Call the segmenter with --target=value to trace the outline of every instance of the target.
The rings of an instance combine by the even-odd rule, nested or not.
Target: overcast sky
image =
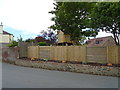
[[[54,0],[0,0],[0,22],[3,22],[4,28],[5,29],[7,29],[9,31],[8,29],[10,28],[15,30],[17,31],[14,31],[19,33],[20,30],[20,34],[24,35],[33,34],[37,34],[42,30],[46,30],[47,28],[48,27],[54,23],[55,22],[50,21],[50,19],[53,15],[47,13],[52,10],[53,10],[54,5],[53,4]]]
[[[37,35],[38,35],[40,31],[45,30],[47,30],[48,27],[54,23],[50,20],[53,15],[47,13],[52,10],[53,10],[54,5],[53,4],[54,0],[0,0],[0,22],[3,22],[4,27],[4,31],[5,30],[13,34],[14,34],[15,38],[20,36],[18,35],[20,35],[25,39],[29,38],[33,38]],[[108,36],[111,34],[100,33],[98,37],[104,36]]]

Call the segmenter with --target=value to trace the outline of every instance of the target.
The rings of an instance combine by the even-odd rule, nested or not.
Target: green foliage
[[[119,40],[120,32],[120,2],[99,2],[95,3],[83,2],[58,2],[53,4],[55,5],[55,6],[53,11],[49,12],[50,13],[56,15],[51,20],[55,22],[55,24],[49,27],[55,30],[60,30],[64,32],[65,34],[69,34],[70,35],[72,40],[81,40],[81,37],[85,36],[88,37],[95,37],[98,33],[100,30],[108,32],[113,34],[116,45],[120,45],[120,38]],[[84,31],[82,30],[86,28],[91,28],[88,30]]]
[[[21,34],[19,39],[17,36],[17,41],[12,41],[12,43],[7,45],[9,46],[7,47],[13,47],[18,46],[18,42],[22,42],[23,40],[21,36]]]
[[[22,42],[23,40],[20,34],[20,38],[17,37],[18,42]]]
[[[39,42],[38,45],[41,46],[49,46],[49,44],[45,42]]]
[[[51,20],[55,22],[56,23],[49,28],[51,28],[55,30],[60,30],[64,32],[65,34],[69,34],[70,35],[72,40],[80,40],[80,37],[85,36],[92,36],[93,33],[92,32],[88,34],[89,33],[84,33],[86,32],[81,29],[85,29],[87,26],[87,18],[89,18],[89,12],[91,9],[94,3],[76,2],[56,2],[58,3],[54,4],[55,6],[54,10],[55,8],[55,10],[48,13],[55,14],[55,18],[54,16]],[[98,34],[96,33],[93,34],[96,36],[95,34]]]
[[[35,40],[33,39],[26,39],[25,42],[35,42]]]
[[[13,40],[11,44],[8,44],[8,47],[13,47],[18,46],[18,42],[14,41]]]
[[[82,64],[87,64],[87,62],[85,61],[83,61]]]
[[[120,42],[119,36],[120,34],[120,2],[116,2],[112,3],[112,2],[107,3],[103,2],[101,3],[96,3],[94,7],[91,11],[91,14],[89,15],[91,19],[89,21],[90,28],[91,28],[97,31],[101,31],[100,30],[108,32],[113,34],[116,44],[116,45],[120,45],[119,41]]]

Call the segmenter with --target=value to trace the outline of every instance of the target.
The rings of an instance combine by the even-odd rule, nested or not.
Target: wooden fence
[[[69,61],[73,61],[86,62],[103,63],[109,63],[116,64],[120,64],[120,46],[116,46],[104,47],[94,47],[78,46],[29,46],[27,52],[28,50],[28,58],[37,58],[51,60]]]

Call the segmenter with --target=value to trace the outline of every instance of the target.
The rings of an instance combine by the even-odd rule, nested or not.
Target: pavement
[[[24,67],[12,65],[12,64],[3,63],[2,66],[2,88],[118,88],[118,77],[103,76],[93,75],[78,73],[68,72],[58,71],[48,70],[37,68]]]

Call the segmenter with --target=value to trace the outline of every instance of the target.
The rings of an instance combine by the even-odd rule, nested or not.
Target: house
[[[35,42],[45,42],[49,44],[53,44],[54,42],[41,36],[37,36],[35,39]]]
[[[66,34],[60,30],[60,31],[57,32],[58,38],[58,45],[64,45],[69,44],[67,45],[72,45],[73,41],[71,41],[70,36],[69,34]]]
[[[87,46],[91,46],[89,47],[94,46],[112,46],[116,45],[114,40],[112,36],[108,36],[106,37],[102,37],[98,38],[90,39],[86,41]]]
[[[1,22],[0,29],[0,45],[3,47],[7,47],[8,44],[12,42],[14,37],[13,34],[11,34],[3,30],[3,26]]]

